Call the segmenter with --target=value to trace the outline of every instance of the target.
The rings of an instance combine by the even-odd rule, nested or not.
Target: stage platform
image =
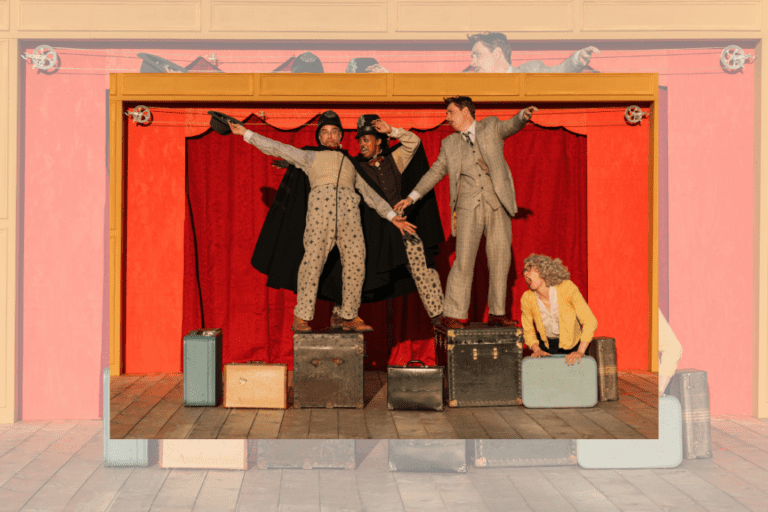
[[[633,439],[658,439],[658,406],[657,375],[650,372],[632,371],[618,372],[620,401],[600,402],[592,408],[548,409],[528,409],[522,406],[447,408],[443,411],[387,411],[386,372],[365,372],[365,409],[345,409],[293,408],[291,388],[287,410],[251,409],[230,409],[222,407],[184,407],[183,402],[183,381],[181,373],[126,375],[111,378],[111,439],[449,439]]]

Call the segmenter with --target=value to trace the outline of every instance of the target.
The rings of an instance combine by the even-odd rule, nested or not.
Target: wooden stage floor
[[[184,407],[183,402],[183,382],[181,373],[168,373],[123,375],[111,378],[110,395],[110,438],[115,439],[453,439],[658,439],[658,387],[655,373],[637,371],[619,371],[619,401],[600,402],[592,408],[548,409],[528,409],[522,406],[447,408],[443,411],[388,411],[386,404],[386,372],[365,372],[365,409],[297,409],[292,406],[292,389],[289,389],[288,410],[251,409],[231,409],[222,407]]]

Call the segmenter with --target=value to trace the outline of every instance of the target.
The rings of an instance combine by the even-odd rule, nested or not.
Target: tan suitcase
[[[226,364],[224,368],[224,407],[231,408],[254,408],[287,409],[287,364],[269,364],[258,362],[250,363],[234,363]]]
[[[159,461],[159,467],[164,468],[226,469],[243,470],[248,470],[248,457],[247,440],[231,440],[209,439],[202,440],[186,439],[178,440],[172,439],[160,440]]]

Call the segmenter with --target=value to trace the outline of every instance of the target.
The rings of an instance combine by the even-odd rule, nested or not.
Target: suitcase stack
[[[294,404],[296,408],[310,407],[341,408],[364,408],[364,387],[363,364],[365,353],[365,343],[362,333],[323,330],[318,332],[294,334],[294,372],[293,376]]]
[[[580,362],[569,366],[565,361],[565,355],[553,355],[548,357],[535,358],[529,357],[524,358],[522,364],[522,401],[524,406],[530,408],[553,408],[594,407],[597,403],[597,364],[591,356],[582,356]]]
[[[679,400],[682,411],[682,425],[683,455],[685,459],[712,458],[711,436],[711,426],[707,372],[693,369],[683,369],[677,371],[669,382],[670,395],[674,396]]]
[[[476,467],[510,467],[575,465],[577,461],[576,456],[576,445],[574,440],[554,439],[484,439],[480,440],[468,440],[470,459]]]
[[[257,469],[355,469],[355,440],[258,440],[257,453]]]
[[[595,337],[587,348],[586,354],[595,359],[597,366],[598,401],[612,401],[619,400],[618,389],[616,345],[615,338],[603,337]]]
[[[464,473],[468,470],[466,440],[394,440],[389,440],[388,455],[389,471],[455,472]]]
[[[517,405],[519,396],[520,362],[522,358],[522,330],[517,327],[504,328],[500,327],[488,327],[483,324],[471,324],[467,329],[446,329],[441,326],[435,327],[435,353],[437,364],[445,367],[447,376],[448,405],[453,407]]]
[[[288,373],[286,364],[268,364],[260,362],[251,362],[247,363],[229,363],[224,366],[224,407],[231,408],[260,408],[283,409],[287,408]]]
[[[215,329],[202,329],[194,330],[184,337],[183,344],[183,372],[184,402],[186,406],[216,406],[221,402],[223,388],[222,377],[222,331],[219,327]]]
[[[387,370],[387,405],[389,410],[431,410],[442,411],[444,407],[444,368],[440,366],[428,367],[421,361],[409,361],[405,366],[389,366]],[[421,366],[409,366],[413,363],[421,364]]]

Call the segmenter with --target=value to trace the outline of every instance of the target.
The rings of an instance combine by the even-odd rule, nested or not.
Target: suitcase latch
[[[475,348],[473,348],[473,360],[477,360],[477,349]]]
[[[338,365],[342,365],[344,362],[344,360],[340,358],[333,358],[333,362],[337,364]]]
[[[311,364],[315,367],[317,367],[319,364],[320,360],[318,359],[314,359],[310,361],[310,365]]]
[[[497,347],[494,347],[493,350],[493,359],[496,360],[498,356],[498,351]]]

